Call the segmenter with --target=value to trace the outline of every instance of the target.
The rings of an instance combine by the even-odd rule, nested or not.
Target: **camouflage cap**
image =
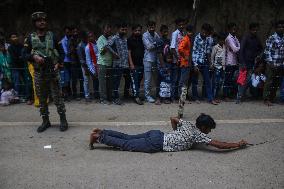
[[[47,18],[47,14],[44,12],[34,12],[31,16],[32,21],[35,21],[39,19],[46,19]]]

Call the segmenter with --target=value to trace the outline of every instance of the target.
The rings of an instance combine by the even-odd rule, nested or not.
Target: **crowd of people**
[[[148,21],[144,34],[143,27],[139,24],[132,25],[132,33],[128,37],[128,30],[130,26],[124,23],[112,24],[103,24],[102,33],[97,39],[94,31],[80,31],[79,26],[65,26],[64,31],[65,35],[60,40],[52,32],[43,39],[32,34],[27,36],[23,43],[19,38],[19,34],[14,32],[7,36],[1,32],[0,48],[1,105],[6,105],[22,101],[40,106],[40,101],[37,97],[42,95],[42,91],[37,90],[37,85],[41,85],[38,81],[42,80],[35,70],[39,70],[37,63],[45,63],[52,60],[55,55],[58,63],[49,68],[58,70],[60,78],[60,94],[65,101],[78,100],[84,98],[86,102],[90,102],[94,99],[98,99],[100,103],[122,105],[123,103],[120,91],[124,91],[124,98],[132,98],[136,104],[143,105],[144,101],[158,105],[172,103],[178,101],[182,87],[188,87],[188,98],[197,103],[202,99],[206,99],[210,104],[217,105],[222,101],[235,100],[236,104],[248,99],[262,99],[266,105],[271,105],[275,101],[277,89],[280,89],[280,101],[284,102],[284,21],[278,21],[275,25],[275,32],[268,38],[263,46],[257,34],[259,27],[258,23],[249,24],[248,32],[239,40],[237,36],[238,28],[235,23],[229,23],[226,31],[217,33],[210,24],[204,23],[201,28],[200,32],[194,32],[194,28],[185,19],[179,18],[175,20],[176,28],[171,34],[167,25],[161,25],[158,32],[155,21]],[[48,51],[49,46],[58,51],[46,54],[33,50],[32,46]],[[202,90],[198,90],[200,76],[202,76]],[[46,21],[46,16],[37,17]],[[151,89],[153,84],[155,88],[155,94]],[[49,96],[48,101],[56,100]],[[47,90],[58,90],[47,87]],[[120,82],[124,77],[124,85]],[[145,86],[143,91],[140,87]],[[145,96],[142,97],[141,90]]]

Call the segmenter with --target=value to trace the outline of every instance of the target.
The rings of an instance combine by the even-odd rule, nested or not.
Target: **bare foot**
[[[161,103],[160,99],[157,99],[155,103],[155,105],[161,105]]]
[[[94,148],[93,144],[96,143],[97,143],[97,141],[100,135],[97,133],[93,132],[93,134],[92,132],[90,136],[89,149],[91,150],[95,149]]]

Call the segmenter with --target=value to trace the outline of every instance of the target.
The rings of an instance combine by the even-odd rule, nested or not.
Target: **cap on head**
[[[31,18],[33,22],[38,20],[41,19],[46,19],[47,18],[47,14],[44,12],[34,12],[31,16]]]

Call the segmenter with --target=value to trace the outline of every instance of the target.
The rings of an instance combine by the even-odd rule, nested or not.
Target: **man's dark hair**
[[[227,29],[230,30],[234,27],[237,27],[236,23],[232,22],[227,25]]]
[[[147,27],[154,26],[156,26],[156,22],[154,21],[148,21],[147,23]]]
[[[187,32],[193,32],[193,26],[191,25],[187,25],[185,29],[186,29]]]
[[[123,22],[116,24],[116,27],[119,28],[123,28],[128,27],[127,23]]]
[[[175,24],[178,25],[181,23],[184,23],[185,21],[186,20],[182,18],[178,18],[175,20]]]
[[[220,33],[216,34],[216,39],[217,37],[218,41],[225,40],[227,36],[225,32],[218,32]]]
[[[250,23],[249,26],[249,30],[256,29],[254,28],[259,28],[259,23]]]
[[[70,26],[64,26],[64,31],[68,30],[72,30],[72,27]]]
[[[276,28],[280,25],[284,25],[284,20],[278,20],[275,24],[275,28]]]
[[[106,23],[102,25],[102,28],[103,30],[108,27],[111,28],[112,28],[112,24],[108,23]]]
[[[9,34],[9,38],[11,38],[12,35],[14,35],[18,36],[18,33],[16,32],[12,32]]]
[[[165,30],[168,30],[168,26],[166,25],[161,25],[160,29],[160,33],[161,32]]]
[[[207,32],[211,32],[213,28],[212,27],[210,24],[206,23],[204,23],[201,28],[203,30]]]
[[[142,26],[139,24],[134,24],[132,27],[132,29],[133,31],[137,29],[137,28],[141,28],[142,30]]]
[[[81,38],[84,42],[85,41],[87,40],[87,36],[88,36],[86,31],[81,31],[79,35],[80,36],[80,40]]]
[[[215,129],[216,125],[216,124],[213,118],[209,115],[207,115],[203,113],[201,113],[199,117],[196,120],[196,127],[200,129],[203,125],[204,126],[211,129]]]

